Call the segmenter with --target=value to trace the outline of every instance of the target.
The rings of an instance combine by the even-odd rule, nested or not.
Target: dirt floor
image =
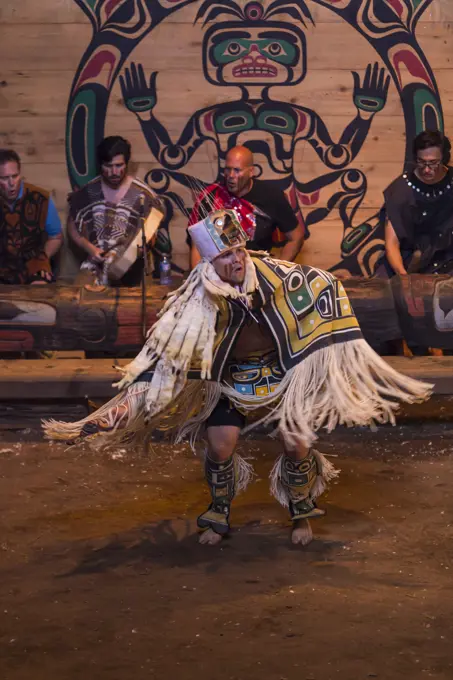
[[[307,549],[291,547],[286,513],[268,494],[268,473],[280,446],[266,438],[243,441],[241,451],[254,464],[258,478],[235,503],[233,515],[235,530],[219,549],[197,544],[195,520],[208,501],[200,463],[185,446],[155,445],[148,455],[123,448],[105,455],[43,443],[30,431],[0,434],[0,680],[133,680],[170,678],[180,680],[328,680],[453,678],[453,650],[450,626],[453,619],[453,449],[452,408],[435,407],[445,419],[407,419],[395,428],[383,427],[376,434],[367,430],[339,430],[318,444],[341,469],[341,477],[319,504],[327,510],[326,517],[313,523],[316,539]]]

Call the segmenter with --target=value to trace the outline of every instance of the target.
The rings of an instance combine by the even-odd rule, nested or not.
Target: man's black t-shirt
[[[248,241],[245,247],[249,250],[264,250],[269,251],[275,244],[273,240],[273,235],[277,228],[283,233],[293,231],[298,225],[298,220],[283,191],[277,188],[270,182],[254,179],[251,190],[241,198],[253,205],[256,222],[254,238]],[[209,201],[203,201],[199,207],[200,217],[207,214],[212,208]],[[187,231],[187,245],[191,245],[190,236]]]
[[[270,182],[254,179],[251,190],[245,195],[241,197],[250,203],[255,207],[256,227],[254,238],[247,243],[247,249],[252,250],[270,250],[274,244],[272,236],[277,227],[283,233],[293,231],[298,225],[298,220],[283,191],[277,188]]]

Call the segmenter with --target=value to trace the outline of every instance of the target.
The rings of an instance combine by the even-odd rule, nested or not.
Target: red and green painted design
[[[188,212],[182,194],[204,183],[184,170],[200,146],[209,142],[215,144],[218,162],[212,181],[221,179],[227,149],[244,141],[242,137],[251,131],[261,133],[244,142],[254,153],[258,170],[286,192],[291,204],[308,234],[335,209],[342,219],[344,235],[339,261],[333,270],[365,275],[372,274],[383,252],[383,228],[378,213],[361,225],[355,218],[367,191],[367,176],[354,165],[356,157],[365,144],[375,116],[385,108],[389,83],[394,83],[400,96],[405,120],[407,145],[405,160],[409,160],[411,139],[425,128],[443,128],[442,108],[434,75],[415,35],[416,25],[433,0],[310,0],[281,0],[238,2],[234,0],[74,0],[92,21],[93,34],[75,76],[68,107],[67,126],[67,162],[72,185],[82,185],[96,174],[94,150],[103,135],[110,94],[118,77],[125,105],[139,122],[155,167],[145,179],[161,196],[167,208],[167,227],[176,209]],[[311,108],[290,103],[291,94],[283,101],[272,95],[272,87],[296,88],[305,79],[309,63],[305,31],[313,21],[308,4],[325,6],[354,28],[370,44],[385,67],[370,63],[351,75],[351,98],[357,113],[345,126],[338,140],[334,140],[321,116]],[[142,64],[129,61],[136,46],[169,16],[191,3],[199,5],[195,21],[203,30],[202,52],[203,76],[212,85],[219,86],[219,94],[230,88],[239,93],[236,99],[227,96],[212,106],[190,112],[179,138],[172,138],[159,114],[159,78],[156,72],[147,73]],[[327,170],[308,182],[299,179],[294,163],[300,145],[309,143]]]

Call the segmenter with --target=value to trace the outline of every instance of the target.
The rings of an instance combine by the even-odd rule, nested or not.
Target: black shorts
[[[244,415],[233,406],[227,398],[222,397],[206,421],[206,427],[227,426],[233,426],[241,429],[244,427],[246,420],[246,416]]]

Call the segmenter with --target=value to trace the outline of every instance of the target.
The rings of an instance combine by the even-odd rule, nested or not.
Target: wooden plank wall
[[[65,118],[70,86],[82,55],[91,37],[91,26],[78,6],[70,0],[23,0],[19,3],[5,0],[0,7],[0,145],[15,148],[23,158],[25,175],[30,180],[51,190],[63,219],[69,186],[65,160]],[[307,0],[317,24],[307,29],[308,72],[304,81],[295,88],[273,88],[272,97],[311,107],[320,115],[335,140],[357,113],[352,101],[352,69],[363,73],[367,64],[376,60],[376,54],[365,40],[330,10],[314,5]],[[205,82],[202,74],[201,57],[202,28],[192,23],[200,3],[196,3],[169,17],[138,46],[132,56],[133,61],[142,61],[147,72],[159,71],[159,99],[156,113],[165,124],[172,138],[176,139],[192,112],[217,102],[237,98],[237,88],[221,89]],[[357,222],[373,213],[382,204],[382,191],[391,179],[401,172],[405,141],[405,129],[399,97],[392,83],[385,109],[375,116],[369,136],[353,166],[366,172],[369,187]],[[452,46],[453,0],[434,0],[418,26],[417,35],[427,59],[434,71],[441,94],[447,134],[453,134],[453,91]],[[137,120],[124,106],[117,83],[112,93],[105,132],[122,134],[132,141],[136,171],[141,176],[156,164],[153,160]],[[326,268],[338,262],[342,230],[338,215],[334,212],[321,224],[314,227],[303,253],[304,261]],[[296,163],[298,176],[305,181],[327,172],[308,144],[298,145]],[[201,147],[185,170],[205,180],[213,180],[215,147],[209,142]],[[185,220],[180,215],[171,226],[176,261],[183,265],[186,261],[187,253],[184,241]]]

